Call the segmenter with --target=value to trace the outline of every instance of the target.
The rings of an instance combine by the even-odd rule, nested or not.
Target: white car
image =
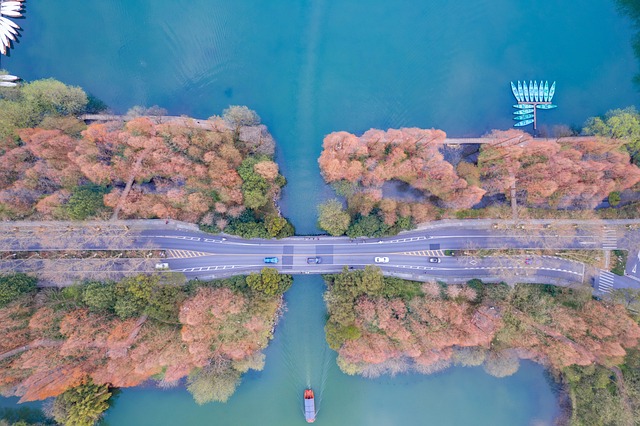
[[[375,257],[374,259],[375,263],[387,263],[389,262],[389,258],[387,257]]]

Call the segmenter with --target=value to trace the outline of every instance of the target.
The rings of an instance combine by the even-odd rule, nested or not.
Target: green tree
[[[139,275],[131,277],[127,277],[116,284],[116,301],[114,307],[115,314],[124,319],[129,318],[141,314],[148,304],[154,289],[158,284],[158,279],[156,276]]]
[[[625,409],[624,404],[615,384],[615,377],[609,369],[596,364],[585,366],[574,365],[563,369],[563,375],[569,386],[572,395],[573,425],[587,426],[633,424]]]
[[[252,273],[246,277],[247,285],[252,289],[263,293],[270,296],[282,294],[289,289],[293,281],[291,275],[279,274],[276,269],[266,267],[262,269],[260,274],[256,273]]]
[[[90,379],[82,384],[66,391],[55,399],[53,407],[53,413],[56,421],[66,426],[90,426],[96,423],[102,415],[109,407],[109,400],[112,395],[107,385],[100,385],[94,384]]]
[[[609,204],[614,207],[618,205],[620,203],[621,199],[620,192],[616,191],[614,191],[609,194],[608,199]]]
[[[343,210],[342,204],[336,199],[332,199],[318,206],[319,216],[319,227],[327,231],[331,235],[336,236],[343,235],[349,226],[350,220],[349,214]]]
[[[180,305],[184,300],[186,296],[181,286],[166,284],[168,285],[155,285],[151,293],[148,298],[148,305],[144,308],[144,313],[156,320],[168,323],[179,323],[178,317]]]
[[[267,230],[262,222],[255,221],[249,222],[244,222],[237,220],[232,220],[229,224],[225,229],[225,232],[233,235],[237,235],[241,237],[249,239],[252,238],[271,238]]]
[[[326,339],[329,347],[334,350],[339,350],[345,341],[358,339],[361,335],[360,330],[353,324],[344,326],[334,321],[330,321],[325,325]]]
[[[408,301],[416,297],[424,295],[421,289],[421,283],[414,281],[405,280],[394,277],[383,277],[383,287],[381,291],[382,295],[388,298],[401,298],[406,301]]]
[[[268,232],[271,237],[276,237],[282,229],[283,229],[287,222],[284,218],[277,216],[268,216],[265,222],[265,226]]]
[[[116,302],[116,289],[114,283],[108,282],[89,282],[84,286],[83,291],[82,300],[91,310],[98,311],[112,311]]]
[[[15,130],[21,128],[36,127],[46,116],[65,116],[83,113],[88,102],[86,94],[78,87],[67,86],[60,82],[53,79],[38,80],[31,83],[22,85],[18,89],[0,90],[0,141],[9,138],[19,140]]]
[[[255,172],[254,165],[266,159],[260,155],[256,157],[249,157],[245,159],[237,169],[239,174],[243,181],[241,190],[242,190],[245,206],[252,209],[257,209],[267,204],[269,200],[267,195],[270,188],[268,181],[262,176]]]
[[[35,81],[25,85],[21,90],[21,94],[24,101],[38,118],[42,118],[46,115],[73,115],[83,113],[88,103],[88,98],[85,92],[81,88],[72,86],[68,86],[54,79],[44,79]]]
[[[604,117],[593,117],[588,119],[583,129],[583,133],[587,135],[594,135],[623,140],[628,151],[636,163],[638,163],[638,153],[640,153],[640,116],[634,107],[630,107],[623,109],[616,109],[607,112]]]
[[[350,225],[346,233],[349,237],[353,238],[361,236],[377,237],[385,235],[389,231],[389,226],[385,224],[383,220],[376,213],[365,216],[359,217],[354,223]]]
[[[283,238],[294,235],[294,228],[286,219],[279,216],[272,215],[268,216],[265,222],[265,227],[267,231],[271,237],[279,238]]]
[[[73,220],[83,220],[89,217],[95,216],[100,212],[105,210],[106,208],[103,202],[103,197],[108,191],[107,187],[95,185],[87,185],[78,187],[73,191],[71,196],[66,204],[62,207],[63,211],[67,217]]]
[[[0,276],[0,307],[6,306],[9,303],[17,299],[23,295],[31,292],[36,289],[37,279],[29,276],[23,273],[16,273]]]

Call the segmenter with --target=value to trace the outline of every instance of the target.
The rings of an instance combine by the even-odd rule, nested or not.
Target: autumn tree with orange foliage
[[[19,146],[10,145],[0,151],[0,215],[6,219],[28,218],[43,219],[82,219],[96,215],[109,208],[120,218],[169,218],[207,225],[212,228],[230,223],[248,207],[257,219],[263,221],[268,216],[280,216],[274,204],[285,181],[273,159],[273,141],[262,125],[254,125],[255,133],[239,130],[218,118],[213,119],[208,130],[185,123],[172,122],[157,124],[148,117],[137,117],[125,123],[92,124],[77,139],[58,129],[22,129],[17,132],[22,142]],[[99,205],[86,196],[88,188],[100,195]],[[282,227],[280,233],[292,233],[291,227]],[[242,165],[248,162],[251,169],[243,173]]]
[[[263,351],[271,338],[282,302],[282,296],[270,296],[251,290],[244,282],[238,285],[238,279],[216,281],[201,287],[173,287],[179,294],[167,295],[163,293],[166,286],[142,277],[115,284],[104,283],[106,290],[102,291],[97,284],[44,291],[37,299],[28,295],[13,301],[0,310],[0,332],[4,337],[0,343],[0,390],[3,395],[20,396],[22,401],[38,400],[56,396],[89,380],[98,385],[107,384],[111,387],[129,387],[138,385],[152,377],[167,386],[188,375],[196,400],[200,403],[216,400],[226,400],[236,387],[242,374],[251,368],[260,370],[264,363]],[[120,300],[143,302],[136,311],[121,312],[117,307]],[[172,305],[175,313],[168,309],[150,308],[151,305]],[[214,377],[227,379],[225,387],[217,387],[219,380],[210,381]]]
[[[609,305],[591,299],[590,293],[550,286],[519,285],[512,289],[504,285],[497,285],[442,286],[429,282],[416,289],[421,284],[383,277],[379,270],[370,269],[367,273],[360,271],[345,271],[341,274],[327,277],[328,290],[325,296],[329,314],[326,330],[329,345],[338,351],[338,364],[345,373],[373,376],[410,370],[432,373],[453,363],[460,365],[477,365],[482,362],[490,374],[501,376],[513,374],[518,368],[517,358],[528,358],[542,363],[557,372],[570,365],[588,365],[595,363],[607,366],[621,364],[629,348],[636,347],[640,338],[640,328],[621,305]],[[465,355],[465,348],[476,348],[471,362],[469,354]]]
[[[435,196],[442,207],[457,209],[471,207],[481,199],[485,191],[479,187],[470,185],[456,173],[455,168],[445,160],[440,150],[446,137],[444,132],[437,130],[426,130],[414,128],[392,129],[385,132],[373,129],[366,132],[360,137],[344,132],[336,132],[324,137],[323,151],[319,159],[321,171],[327,182],[346,181],[359,184],[362,188],[380,188],[385,181],[400,180],[423,192],[427,196]],[[391,222],[390,206],[385,206],[386,221]]]
[[[514,183],[520,205],[534,208],[561,209],[592,209],[609,196],[630,188],[640,181],[640,168],[632,164],[621,140],[590,137],[552,140],[538,140],[519,130],[495,131],[486,136],[491,142],[482,145],[477,164],[461,161],[455,166],[447,161],[443,154],[446,135],[441,130],[404,129],[371,130],[359,137],[346,132],[335,132],[325,137],[319,162],[322,174],[327,182],[333,184],[339,194],[347,198],[348,209],[354,223],[359,218],[373,215],[390,227],[395,219],[411,217],[416,224],[446,216],[468,217],[467,213],[487,195],[504,194],[508,200]],[[401,180],[422,193],[421,200],[402,200],[383,197],[384,183]]]
[[[630,188],[640,181],[640,169],[631,163],[629,155],[622,147],[622,141],[603,138],[572,138],[570,142],[544,140],[539,141],[520,131],[493,131],[489,136],[494,141],[483,145],[478,161],[483,188],[490,194],[503,193],[508,196],[514,176],[517,189],[525,204],[532,207],[593,209],[612,193]]]

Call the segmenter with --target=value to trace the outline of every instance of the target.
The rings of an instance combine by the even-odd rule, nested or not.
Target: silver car
[[[387,263],[389,262],[389,258],[387,257],[375,257],[374,259],[375,263]]]

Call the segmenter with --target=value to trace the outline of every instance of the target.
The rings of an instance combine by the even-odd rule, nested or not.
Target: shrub
[[[609,194],[608,199],[609,204],[614,207],[618,205],[620,203],[621,199],[620,192],[616,191],[614,191]]]
[[[17,299],[21,296],[35,290],[37,282],[37,279],[22,273],[17,273],[0,276],[0,307],[2,307]]]

